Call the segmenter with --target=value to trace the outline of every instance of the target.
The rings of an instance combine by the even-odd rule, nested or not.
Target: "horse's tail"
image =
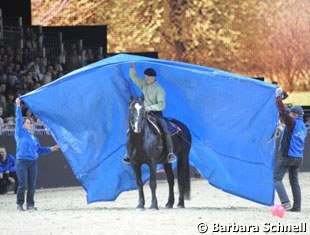
[[[181,150],[178,153],[178,163],[177,167],[178,171],[178,184],[180,195],[183,191],[184,198],[189,201],[191,197],[190,192],[190,170],[189,155],[191,147],[192,137],[191,139],[191,134],[187,126],[179,121],[175,120],[171,120],[182,129],[182,132],[179,137],[181,146]]]
[[[178,183],[179,191],[183,191],[184,195],[184,197],[186,200],[190,200],[191,197],[190,192],[190,167],[188,154],[187,156],[178,160]]]

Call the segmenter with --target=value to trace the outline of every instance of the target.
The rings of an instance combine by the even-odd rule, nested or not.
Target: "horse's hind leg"
[[[139,165],[132,164],[132,167],[135,173],[136,177],[136,183],[138,188],[139,194],[139,203],[137,207],[137,208],[142,209],[144,209],[145,201],[143,189],[143,184],[141,174],[141,166]]]
[[[155,165],[154,163],[149,165],[150,173],[150,185],[152,196],[152,200],[151,204],[150,209],[157,209],[158,211],[158,204],[156,194],[156,189],[157,185],[156,180],[156,163]]]
[[[171,163],[167,163],[163,165],[165,170],[168,183],[169,187],[169,193],[168,202],[166,204],[166,208],[173,208],[174,202],[175,201],[174,194],[174,176],[172,168]]]
[[[180,152],[178,156],[179,156],[178,161],[178,175],[179,195],[179,201],[177,207],[180,208],[185,208],[184,200],[185,198],[188,199],[190,198],[190,179],[189,166],[188,155],[183,152]]]

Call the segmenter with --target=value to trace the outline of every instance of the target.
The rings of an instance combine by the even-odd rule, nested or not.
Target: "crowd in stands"
[[[68,45],[60,54],[52,56],[49,54],[46,56],[42,56],[42,49],[39,42],[40,40],[42,44],[42,39],[43,35],[38,35],[30,28],[25,28],[23,37],[24,41],[23,45],[9,45],[0,39],[0,135],[6,134],[10,135],[14,134],[15,128],[15,99],[25,94],[51,82],[61,77],[65,74],[84,65],[94,62],[103,58],[101,53],[94,54],[91,48],[80,48],[74,43]],[[16,195],[18,181],[15,164],[15,156],[7,155],[5,147],[0,145],[0,194],[5,194],[12,189]],[[22,114],[32,120],[34,130],[37,134],[44,133],[50,133],[44,126],[42,122],[34,116],[30,109],[24,104],[22,104]],[[51,48],[46,48],[47,51],[52,50]]]
[[[10,127],[10,125],[14,126],[15,114],[15,99],[20,96],[38,88],[55,80],[67,73],[82,66],[93,62],[104,57],[93,53],[92,49],[85,49],[79,50],[75,43],[70,44],[61,54],[53,57],[42,57],[40,51],[41,50],[39,41],[41,40],[42,35],[38,35],[30,28],[26,28],[24,32],[24,44],[22,49],[20,46],[13,47],[9,45],[4,45],[3,41],[0,41],[0,134],[1,134],[4,126]],[[41,128],[42,125],[25,105],[23,105],[23,115],[30,117],[34,122],[35,125],[38,121],[38,128]]]
[[[19,49],[14,49],[9,46],[1,46],[0,49],[0,125],[6,122],[10,122],[15,115],[15,98],[29,92],[53,81],[62,76],[65,72],[63,63],[55,62],[53,65],[47,64],[45,59],[37,57],[33,58],[32,59],[26,47],[23,51]],[[28,113],[28,115],[32,116],[24,105],[24,114]]]

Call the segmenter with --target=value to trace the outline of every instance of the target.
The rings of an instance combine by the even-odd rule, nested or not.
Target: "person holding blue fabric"
[[[149,68],[144,71],[145,79],[140,78],[136,75],[135,66],[134,64],[130,64],[130,77],[138,87],[140,87],[143,93],[144,97],[144,102],[145,108],[147,112],[151,112],[156,118],[161,128],[164,133],[165,140],[168,152],[167,159],[167,163],[171,163],[176,161],[176,157],[173,152],[173,144],[170,132],[169,134],[167,123],[163,116],[162,112],[165,107],[165,92],[156,80],[157,75],[155,69]],[[130,162],[130,157],[127,153],[123,159],[123,162],[129,164]]]
[[[15,130],[16,150],[16,157],[17,161],[16,166],[16,170],[19,182],[17,193],[17,210],[24,210],[23,205],[25,201],[25,192],[27,188],[27,193],[26,210],[36,210],[34,199],[36,180],[37,174],[38,154],[48,154],[55,151],[58,151],[59,147],[57,145],[50,147],[41,147],[39,143],[37,138],[33,135],[32,130],[32,124],[29,118],[22,118],[21,103],[20,98],[16,98],[16,126]]]
[[[18,181],[15,168],[15,158],[12,156],[7,154],[5,147],[1,146],[0,147],[0,194],[6,194],[8,190],[8,186],[15,184],[14,193],[16,194],[17,189]]]
[[[286,210],[294,212],[301,212],[301,191],[298,178],[298,172],[302,162],[303,153],[307,131],[303,119],[304,112],[301,106],[294,106],[290,108],[289,113],[286,110],[284,105],[282,101],[282,89],[278,88],[276,92],[277,100],[277,105],[279,112],[281,120],[284,122],[285,126],[281,140],[280,153],[276,160],[274,172],[274,177],[275,187],[280,200],[282,205]],[[284,175],[288,169],[289,175],[289,181],[292,189],[293,197],[293,204],[292,208],[284,186],[282,182]]]

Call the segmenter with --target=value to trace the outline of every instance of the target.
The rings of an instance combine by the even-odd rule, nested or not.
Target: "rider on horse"
[[[144,73],[146,79],[139,78],[136,74],[134,64],[130,64],[130,77],[142,90],[144,97],[144,102],[145,108],[147,112],[151,112],[156,118],[161,128],[164,133],[165,138],[163,139],[165,140],[168,152],[167,158],[167,162],[170,163],[176,161],[176,157],[173,152],[173,144],[170,132],[169,134],[167,123],[163,116],[162,112],[165,107],[165,92],[161,86],[160,86],[156,80],[156,73],[154,69],[150,68],[146,69]],[[130,157],[127,153],[123,159],[123,162],[128,164],[131,162]]]

